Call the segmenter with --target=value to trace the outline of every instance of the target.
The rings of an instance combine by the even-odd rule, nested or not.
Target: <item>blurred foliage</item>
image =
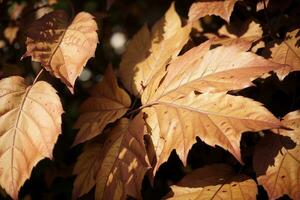
[[[66,1],[42,0],[38,1],[32,0],[25,1],[21,0],[2,0],[0,4],[0,78],[15,75],[22,76],[32,81],[41,68],[39,64],[31,62],[30,57],[20,61],[21,56],[25,53],[26,49],[25,45],[27,28],[37,16],[55,9],[64,9],[69,13],[71,18],[80,11],[87,11],[94,15],[99,27],[99,43],[96,52],[95,57],[88,62],[85,73],[86,77],[76,80],[75,92],[73,96],[60,81],[51,77],[48,73],[43,73],[41,79],[51,82],[58,91],[62,101],[65,112],[63,116],[63,131],[59,138],[54,150],[54,160],[44,159],[35,167],[30,178],[22,188],[19,197],[23,199],[71,199],[73,180],[72,169],[78,156],[82,150],[82,145],[71,148],[76,132],[72,127],[79,114],[78,110],[81,103],[88,95],[88,88],[100,80],[107,65],[111,63],[117,69],[123,49],[118,50],[111,45],[112,35],[120,32],[125,42],[146,23],[150,26],[161,17],[170,5],[173,0],[70,0]],[[195,140],[195,144],[189,153],[188,166],[184,168],[174,150],[167,163],[162,165],[155,178],[153,187],[146,178],[143,185],[142,194],[145,199],[159,199],[168,192],[170,184],[179,180],[189,171],[209,163],[225,162],[230,164],[254,177],[251,167],[253,146],[258,142],[258,134],[244,134],[241,145],[246,165],[242,166],[227,152],[220,148],[212,148],[205,144],[199,139]],[[281,82],[273,75],[264,80],[255,80],[256,87],[248,88],[239,92],[240,95],[247,96],[261,102],[278,117],[283,117],[286,113],[300,108],[300,72],[292,72]],[[231,24],[238,24],[251,19],[260,23],[266,27],[271,26],[277,37],[284,38],[286,32],[300,26],[300,0],[286,1],[286,6],[282,7],[270,6],[265,14],[263,10],[256,12],[256,0],[245,0],[237,3],[231,18]],[[215,32],[225,23],[220,17],[204,17],[201,24],[205,32]],[[176,0],[176,10],[183,18],[187,18],[188,9],[194,0]],[[15,39],[11,43],[5,35],[5,29],[10,26],[19,28]],[[187,45],[197,45],[205,39],[203,35],[193,34],[192,39]],[[264,42],[272,40],[270,30],[264,30]],[[266,194],[261,187],[258,199],[266,199]],[[1,200],[10,198],[0,189]],[[93,199],[93,193],[82,196],[82,199]]]

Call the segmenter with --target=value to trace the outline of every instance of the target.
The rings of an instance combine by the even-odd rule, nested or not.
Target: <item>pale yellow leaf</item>
[[[299,71],[300,69],[300,41],[299,43],[300,37],[299,38],[300,33],[300,29],[297,29],[293,31],[288,33],[287,34],[285,41],[281,42],[279,45],[277,44],[272,48],[271,49],[272,55],[271,53],[272,58],[271,59],[275,62],[280,63],[285,65],[285,67],[280,69],[276,71],[277,76],[282,80],[291,72],[294,71]]]
[[[171,186],[172,191],[169,194],[167,199],[186,200],[184,199],[195,200],[203,200],[232,199],[249,200],[255,199],[258,191],[255,181],[244,175],[235,173],[230,166],[223,164],[215,164],[213,165],[209,165],[202,168],[196,170],[185,176],[177,185]]]
[[[28,86],[23,78],[14,76],[0,80],[0,184],[13,199],[17,199],[19,189],[29,177],[34,166],[42,159],[46,157],[52,158],[52,151],[55,143],[61,131],[61,115],[63,111],[60,100],[54,88],[48,83],[40,80],[33,85]]]
[[[126,91],[119,87],[115,76],[112,67],[109,67],[107,70],[103,80],[94,87],[91,92],[91,96],[82,104],[81,109],[81,114],[74,126],[75,128],[80,129],[74,141],[73,145],[84,142],[94,137],[102,132],[106,125],[115,121],[120,118],[126,113],[130,106],[131,102],[130,98]]]
[[[229,22],[231,14],[233,10],[235,3],[239,0],[200,0],[200,1],[193,3],[191,7],[190,8],[188,15],[191,22],[199,19],[208,15],[215,15],[219,16],[225,20],[225,21]]]
[[[71,23],[68,22],[68,17],[64,11],[55,11],[45,15],[34,22],[28,30],[26,45],[27,45],[27,52],[22,57],[31,56],[33,61],[39,62],[51,73],[56,77],[61,79],[67,86],[72,93],[76,78],[80,75],[89,58],[93,57],[98,42],[97,25],[91,14],[85,12],[81,12],[77,14]]]
[[[300,158],[300,145],[298,144],[294,145],[292,141],[287,138],[277,135],[273,135],[269,134],[263,138],[257,146],[254,155],[254,159],[253,163],[255,172],[256,172],[258,183],[264,187],[267,192],[270,200],[277,199],[285,194],[289,195],[293,199],[300,199]],[[295,130],[295,134],[299,134],[299,130]]]

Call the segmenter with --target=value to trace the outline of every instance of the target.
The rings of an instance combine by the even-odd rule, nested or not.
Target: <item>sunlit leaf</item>
[[[158,71],[165,68],[169,61],[178,54],[189,38],[189,34],[191,29],[190,24],[181,28],[181,22],[173,4],[172,5],[164,17],[155,24],[151,31],[145,26],[134,36],[128,45],[127,49],[121,60],[120,67],[120,77],[126,88],[129,91],[136,96],[140,97],[144,89],[149,83]]]
[[[33,23],[27,32],[27,39],[26,43],[27,47],[27,51],[22,57],[31,56],[33,61],[40,62],[45,68],[48,71],[56,77],[61,79],[71,91],[72,93],[76,78],[80,75],[89,58],[93,57],[98,42],[97,25],[93,18],[93,16],[85,12],[81,12],[77,14],[71,23],[68,22],[68,17],[64,11],[54,11],[44,16]]]
[[[27,85],[23,78],[14,76],[0,80],[0,184],[12,198],[17,199],[19,190],[25,181],[30,177],[32,169],[40,160],[46,157],[52,158],[52,151],[57,138],[61,131],[61,115],[63,111],[60,100],[56,93],[55,89],[49,84],[43,81],[39,81],[32,85]]]
[[[189,21],[194,21],[199,19],[208,15],[215,15],[219,16],[228,22],[229,22],[231,14],[233,10],[235,3],[239,0],[201,0],[198,2],[193,3],[191,7],[190,8],[188,15],[189,17]]]
[[[190,199],[188,200],[209,199],[213,200],[222,199],[236,199],[247,200],[256,199],[257,187],[255,181],[251,179],[244,175],[235,173],[230,166],[223,164],[215,164],[213,165],[209,165],[202,168],[196,170],[185,176],[177,185],[171,186],[172,191],[169,194],[167,199],[174,199],[179,200]]]

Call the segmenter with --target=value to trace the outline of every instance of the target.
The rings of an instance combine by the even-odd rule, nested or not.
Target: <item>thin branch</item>
[[[42,68],[37,75],[34,80],[33,83],[34,85],[36,83],[38,79],[41,75],[43,73],[44,69]]]

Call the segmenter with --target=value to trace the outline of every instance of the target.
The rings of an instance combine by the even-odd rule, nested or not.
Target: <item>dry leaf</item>
[[[84,102],[81,107],[81,114],[74,126],[75,128],[80,129],[77,135],[73,144],[74,145],[84,142],[94,137],[102,132],[106,125],[115,121],[123,116],[127,111],[131,104],[130,98],[126,91],[122,89],[118,86],[116,78],[113,71],[112,67],[109,67],[106,72],[104,79],[91,90],[91,97]]]
[[[285,41],[281,42],[279,45],[275,44],[275,47],[271,48],[272,55],[271,53],[271,55],[274,62],[280,63],[285,65],[285,67],[280,69],[276,71],[277,76],[282,80],[291,72],[294,71],[299,71],[300,69],[300,53],[299,42],[300,38],[299,37],[300,33],[300,29],[297,29],[293,31],[288,33],[286,37]]]
[[[174,95],[184,96],[192,91],[205,92],[217,92],[242,89],[254,85],[251,81],[270,71],[283,67],[282,65],[269,61],[250,52],[245,52],[241,50],[239,46],[221,46],[209,51],[210,44],[210,40],[194,48],[193,48],[175,60],[168,66],[167,71],[168,72],[162,83],[160,78],[154,78],[151,84],[145,91],[142,97],[143,105],[151,101],[155,101],[165,95]],[[160,84],[159,88],[152,85],[158,86]]]
[[[155,24],[151,31],[145,26],[135,35],[128,45],[125,53],[122,58],[120,66],[120,77],[126,89],[136,96],[141,96],[145,87],[148,85],[157,72],[164,68],[172,58],[178,54],[189,38],[189,34],[191,29],[190,25],[181,28],[180,18],[176,12],[173,4],[162,19]]]
[[[214,44],[221,44],[226,46],[235,45],[241,47],[241,49],[245,51],[249,50],[252,45],[252,43],[262,38],[263,31],[259,24],[252,21],[253,22],[248,22],[237,28],[234,26],[225,25],[223,26],[219,29],[219,33],[221,36],[225,36],[225,38],[223,37],[219,38],[215,38]]]
[[[11,7],[8,10],[9,15],[11,20],[18,20],[16,19],[20,18],[21,15],[23,11],[26,6],[26,2],[23,1],[23,2],[19,4],[20,3],[13,3]]]
[[[73,174],[77,175],[73,185],[73,192],[72,196],[73,198],[77,198],[89,192],[96,184],[96,177],[100,167],[101,156],[104,152],[103,151],[103,143],[97,142],[93,142],[95,143],[90,143],[86,144],[83,151],[79,157],[75,165],[73,172]]]
[[[52,150],[57,139],[61,131],[61,115],[63,111],[60,100],[56,93],[55,89],[49,84],[43,81],[37,81],[34,85],[28,86],[23,78],[14,76],[0,80],[0,133],[1,131],[0,140],[0,184],[13,199],[17,199],[19,189],[30,176],[33,167],[42,159],[46,157],[52,158]]]
[[[17,26],[9,26],[5,28],[4,33],[5,38],[6,38],[9,42],[11,45],[14,41],[16,37],[19,30],[19,27]]]
[[[75,81],[82,71],[88,60],[90,58],[94,55],[98,40],[97,31],[97,25],[92,16],[84,11],[77,14],[71,23],[68,23],[66,13],[63,11],[54,11],[44,16],[33,23],[29,29],[26,43],[27,45],[27,51],[23,57],[32,56],[32,60],[40,63],[50,72],[56,77],[61,79],[67,86],[72,93],[73,91]]]
[[[203,141],[212,146],[218,145],[229,151],[242,163],[239,147],[241,134],[246,131],[257,131],[274,127],[280,127],[280,122],[272,114],[259,103],[247,98],[228,95],[224,93],[211,94],[207,93],[197,95],[197,92],[223,92],[245,88],[252,85],[251,80],[273,69],[277,69],[282,66],[269,61],[250,52],[244,52],[238,47],[233,46],[227,47],[219,47],[209,51],[210,41],[192,49],[176,59],[168,66],[166,74],[162,81],[163,73],[158,74],[148,86],[142,96],[142,101],[143,107],[149,107],[142,110],[148,115],[146,121],[150,128],[150,132],[157,156],[157,164],[154,169],[154,173],[162,163],[166,161],[173,149],[176,149],[177,153],[184,163],[186,162],[186,157],[190,148],[194,142],[196,136],[199,136]]]
[[[213,200],[218,199],[238,199],[249,200],[256,199],[257,190],[257,186],[254,180],[251,179],[244,175],[235,173],[230,166],[223,164],[214,164],[198,169],[187,175],[176,185],[171,187],[172,190],[169,196],[173,195],[169,199],[183,200],[187,199],[191,200],[202,199],[209,199]]]
[[[76,164],[74,171],[78,175],[75,181],[73,193],[77,198],[92,188],[96,183],[95,199],[125,199],[127,195],[129,195],[135,198],[141,198],[140,192],[143,179],[146,172],[149,168],[149,163],[146,154],[143,140],[144,130],[144,123],[142,115],[138,115],[130,122],[127,118],[122,118],[117,126],[112,129],[108,134],[104,144],[98,144],[98,146],[89,146],[81,156]],[[87,183],[88,187],[85,185],[85,189],[80,188],[83,181]]]
[[[273,135],[269,134],[263,138],[257,146],[254,155],[254,160],[253,162],[255,171],[256,171],[258,183],[264,187],[267,192],[270,199],[277,199],[285,194],[289,195],[293,199],[300,199],[300,158],[300,145],[294,145],[290,139],[277,135]],[[298,130],[295,130],[295,134],[299,134]]]
[[[201,0],[198,2],[193,3],[190,9],[188,14],[190,23],[191,22],[197,20],[208,15],[215,15],[219,16],[225,20],[225,21],[229,22],[231,14],[233,10],[235,3],[239,0]]]
[[[150,128],[151,136],[157,156],[157,163],[154,169],[154,174],[162,163],[167,160],[172,150],[175,149],[184,164],[186,163],[187,155],[197,136],[198,136],[207,144],[213,146],[217,145],[227,150],[237,158],[242,163],[240,151],[240,140],[243,132],[248,131],[257,131],[276,127],[280,127],[280,122],[266,109],[259,103],[247,98],[239,96],[233,96],[223,93],[218,93],[212,94],[208,93],[196,95],[192,91],[189,95],[178,98],[171,95],[166,95],[154,102],[149,104],[150,108],[143,109],[147,116],[146,121]]]
[[[290,137],[293,141],[299,145],[300,145],[300,110],[297,110],[289,113],[283,118],[282,123],[285,127],[290,128],[293,130],[281,129],[277,130],[273,130],[274,133],[277,133],[281,135]]]

